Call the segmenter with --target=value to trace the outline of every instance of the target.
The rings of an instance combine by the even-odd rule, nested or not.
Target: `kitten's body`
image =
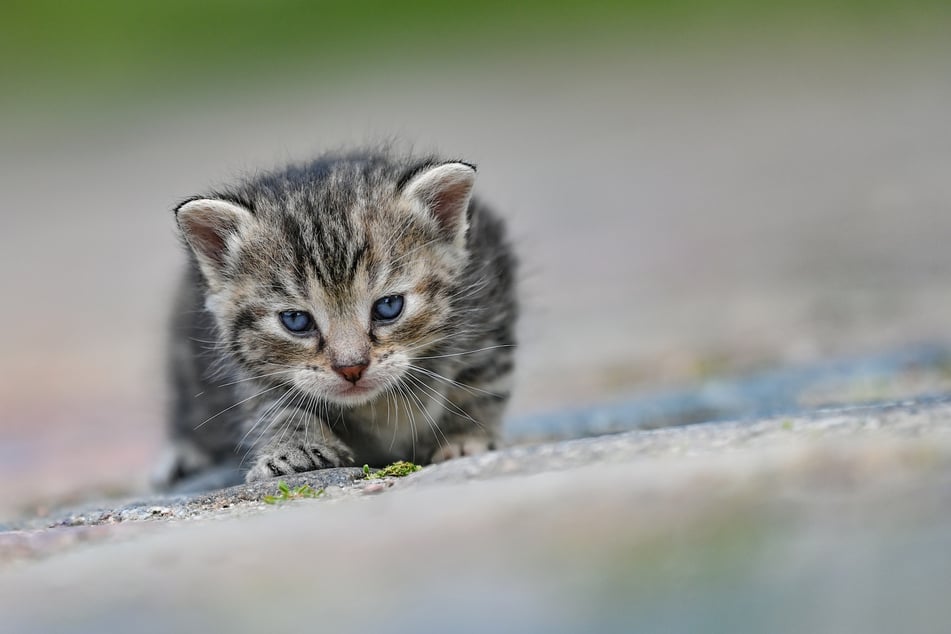
[[[326,467],[367,464],[380,466],[401,459],[425,463],[492,448],[510,388],[516,310],[513,259],[500,221],[470,196],[475,169],[463,163],[364,154],[324,157],[309,164],[261,176],[209,197],[189,200],[177,209],[178,223],[193,254],[175,309],[171,362],[174,394],[171,425],[176,453],[166,475],[167,483],[210,466],[244,463],[248,480]],[[378,302],[394,307],[397,299],[402,312],[394,319],[379,318]],[[302,334],[287,329],[285,313],[295,327],[311,316],[313,329]]]

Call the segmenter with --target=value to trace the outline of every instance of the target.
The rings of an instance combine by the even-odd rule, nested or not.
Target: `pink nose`
[[[358,382],[362,376],[363,372],[367,367],[367,364],[355,364],[357,365],[339,366],[333,366],[333,370],[346,380],[354,384]]]

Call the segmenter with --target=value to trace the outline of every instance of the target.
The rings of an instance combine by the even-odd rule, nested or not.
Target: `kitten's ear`
[[[241,235],[254,221],[252,214],[245,208],[227,201],[216,199],[194,199],[181,204],[175,211],[178,224],[185,240],[194,253],[201,269],[209,283],[214,285],[226,263],[229,252],[237,246]]]
[[[413,177],[404,188],[404,194],[407,198],[422,204],[432,215],[455,242],[463,244],[468,225],[467,212],[475,178],[475,168],[471,165],[459,162],[452,162],[428,168]]]

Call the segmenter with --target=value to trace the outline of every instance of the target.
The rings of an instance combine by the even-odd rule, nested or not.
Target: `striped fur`
[[[182,283],[174,316],[171,355],[174,401],[170,427],[177,452],[165,475],[166,484],[210,466],[241,462],[249,480],[327,467],[359,464],[382,465],[402,459],[425,463],[493,447],[511,387],[516,312],[515,264],[501,220],[469,195],[475,168],[464,163],[365,152],[324,156],[312,162],[257,176],[230,188],[185,201],[175,212],[192,262]],[[406,296],[404,314],[392,324],[378,324],[370,318],[373,301],[393,293]],[[282,327],[278,315],[283,310],[306,310],[316,317],[318,336],[299,337]],[[355,389],[331,368],[361,358],[370,362]]]

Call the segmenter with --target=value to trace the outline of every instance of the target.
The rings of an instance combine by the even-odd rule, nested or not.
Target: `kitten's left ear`
[[[464,245],[465,235],[468,228],[467,211],[475,179],[475,168],[471,165],[459,162],[451,162],[428,168],[413,177],[404,188],[404,196],[415,202],[422,204],[436,220],[449,237],[460,246]]]

